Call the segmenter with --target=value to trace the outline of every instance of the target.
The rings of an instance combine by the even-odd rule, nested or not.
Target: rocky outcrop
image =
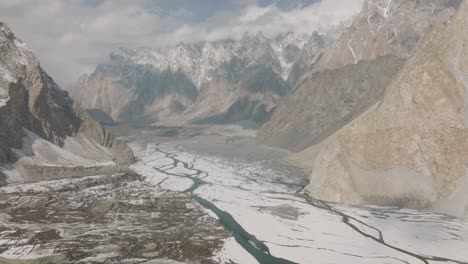
[[[336,134],[323,148],[315,161],[309,189],[312,196],[320,199],[353,203],[374,203],[390,205],[400,205],[421,208],[433,207],[439,211],[461,216],[468,215],[467,179],[468,145],[468,112],[466,107],[468,91],[468,5],[468,1],[463,1],[454,17],[447,22],[438,24],[424,39],[389,87],[383,101],[370,111],[362,115]]]
[[[300,73],[297,78],[290,80],[294,83],[294,91],[279,102],[278,107],[270,121],[263,125],[257,135],[258,141],[271,145],[298,151],[317,143],[335,132],[383,98],[386,86],[391,82],[403,60],[410,56],[421,39],[432,27],[435,23],[448,20],[460,1],[442,0],[421,1],[417,0],[367,0],[364,4],[362,11],[356,16],[351,26],[346,29],[336,43],[323,50],[323,38],[315,34],[313,45],[315,52],[311,52],[309,64],[298,64],[299,73],[305,69],[309,72],[304,74]]]
[[[29,48],[20,40],[11,31],[4,23],[0,23],[0,135],[0,163],[12,162],[20,158],[18,154],[20,149],[27,150],[31,147],[24,144],[24,138],[31,133],[35,134],[35,141],[45,140],[59,146],[65,146],[67,138],[79,135],[85,135],[93,142],[109,149],[117,162],[125,163],[133,161],[133,154],[130,148],[124,143],[117,140],[83,110],[76,106],[66,91],[60,89],[50,76],[42,69],[38,60]]]
[[[116,139],[108,130],[103,127],[96,121],[86,112],[81,108],[77,106],[74,106],[74,111],[80,120],[79,128],[77,133],[81,133],[91,139],[95,141],[100,145],[106,148],[110,149],[115,156],[116,160],[121,163],[130,163],[134,161],[133,151],[131,149],[125,142]]]

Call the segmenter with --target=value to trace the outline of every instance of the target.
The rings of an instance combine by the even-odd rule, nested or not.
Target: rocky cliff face
[[[467,101],[468,73],[468,1],[463,1],[455,15],[447,22],[438,24],[424,39],[390,86],[382,102],[373,109],[355,120],[335,135],[323,148],[315,162],[309,189],[313,196],[321,199],[357,203],[367,202],[415,207],[434,207],[439,211],[461,216],[468,215],[467,178],[466,166],[468,159]]]
[[[0,162],[11,162],[19,158],[14,149],[28,148],[24,144],[24,138],[31,132],[38,136],[37,140],[45,140],[59,146],[65,146],[67,138],[80,134],[109,149],[120,162],[129,162],[133,160],[133,153],[126,144],[115,139],[85,112],[76,106],[66,91],[60,89],[41,67],[39,61],[28,47],[22,41],[18,39],[4,23],[0,23],[0,147]]]
[[[116,120],[154,122],[158,121],[173,122],[234,122],[242,120],[252,120],[259,123],[268,120],[279,98],[287,94],[291,86],[287,81],[293,70],[295,76],[302,74],[302,69],[295,69],[296,62],[310,53],[317,53],[315,43],[308,42],[306,37],[289,33],[270,39],[259,33],[255,35],[246,35],[238,41],[228,40],[190,44],[181,43],[175,47],[160,49],[141,48],[137,49],[118,48],[111,53],[109,63],[98,66],[95,72],[89,76],[83,76],[77,84],[70,90],[72,95],[84,108],[101,109]]]
[[[280,102],[270,121],[265,124],[259,131],[257,137],[260,142],[294,150],[300,150],[319,142],[339,129],[358,116],[378,101],[382,99],[387,85],[393,79],[403,60],[411,54],[422,37],[431,29],[433,25],[441,21],[447,21],[460,1],[438,0],[421,1],[415,0],[369,0],[364,3],[362,11],[356,16],[351,26],[345,30],[336,43],[323,50],[323,40],[315,36],[316,49],[309,58],[315,56],[315,59],[308,59],[313,63],[305,67],[299,67],[308,71],[295,81],[294,91]],[[295,113],[294,118],[290,118],[291,113]]]

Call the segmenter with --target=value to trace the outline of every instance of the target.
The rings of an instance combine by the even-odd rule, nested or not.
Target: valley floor
[[[11,185],[0,189],[0,263],[223,263],[230,264],[269,263],[468,263],[468,221],[437,214],[396,208],[369,207],[354,207],[312,200],[304,192],[308,173],[300,169],[283,165],[279,161],[284,152],[255,145],[252,139],[218,136],[199,136],[165,142],[159,138],[146,137],[132,138],[131,145],[139,161],[131,167],[137,174],[128,172],[90,177]]]
[[[240,139],[231,143],[220,137],[202,137],[182,141],[154,144],[150,142],[135,142],[133,146],[140,160],[133,168],[142,174],[148,181],[164,190],[189,193],[210,203],[209,207],[235,237],[228,240],[217,254],[219,263],[406,263],[468,263],[468,221],[431,213],[404,209],[369,206],[365,207],[354,207],[317,201],[309,198],[302,191],[307,182],[307,173],[298,169],[282,165],[278,161],[282,154],[275,150],[257,146],[250,140]],[[232,218],[241,228],[235,225]]]

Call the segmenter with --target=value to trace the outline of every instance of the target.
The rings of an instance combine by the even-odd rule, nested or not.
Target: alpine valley
[[[91,72],[84,74],[64,90],[47,74],[34,53],[5,23],[0,22],[0,263],[27,264],[53,263],[240,264],[380,263],[393,264],[468,264],[468,109],[468,0],[363,0],[361,10],[352,17],[330,27],[313,29],[309,33],[283,32],[277,34],[247,33],[242,37],[181,43],[163,47],[149,43],[140,48],[116,47]],[[305,0],[278,0],[273,3],[275,9],[289,13],[321,2]]]

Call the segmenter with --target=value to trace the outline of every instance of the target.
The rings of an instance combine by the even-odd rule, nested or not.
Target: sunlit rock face
[[[425,34],[430,31],[434,24],[448,20],[455,10],[460,1],[436,0],[422,1],[395,0],[391,1],[369,0],[364,3],[362,10],[334,44],[327,44],[327,39],[317,34],[312,35],[309,44],[311,52],[306,56],[308,63],[298,63],[294,66],[289,80],[293,87],[293,92],[280,101],[270,121],[263,125],[258,134],[258,141],[270,145],[295,150],[301,150],[317,143],[332,134],[362,113],[382,98],[389,83],[393,80],[403,61],[409,57]]]
[[[335,135],[333,140],[325,145],[315,162],[309,189],[312,196],[326,200],[354,203],[366,203],[395,204],[413,207],[435,207],[438,211],[463,216],[467,216],[467,184],[468,138],[466,105],[468,78],[468,1],[463,1],[455,14],[447,23],[440,23],[428,34],[388,88],[384,98],[375,108],[358,118]]]
[[[15,151],[20,149],[29,150],[34,146],[26,146],[24,138],[30,136],[36,138],[35,142],[44,141],[51,145],[62,147],[66,145],[67,138],[79,135],[84,135],[90,145],[95,144],[91,149],[97,151],[101,148],[109,151],[110,156],[121,162],[129,162],[133,160],[133,154],[130,148],[124,143],[116,140],[84,111],[76,106],[66,91],[62,90],[41,67],[39,61],[26,44],[16,37],[6,24],[0,22],[0,163],[11,162],[20,158]],[[27,155],[33,156],[31,152]]]

